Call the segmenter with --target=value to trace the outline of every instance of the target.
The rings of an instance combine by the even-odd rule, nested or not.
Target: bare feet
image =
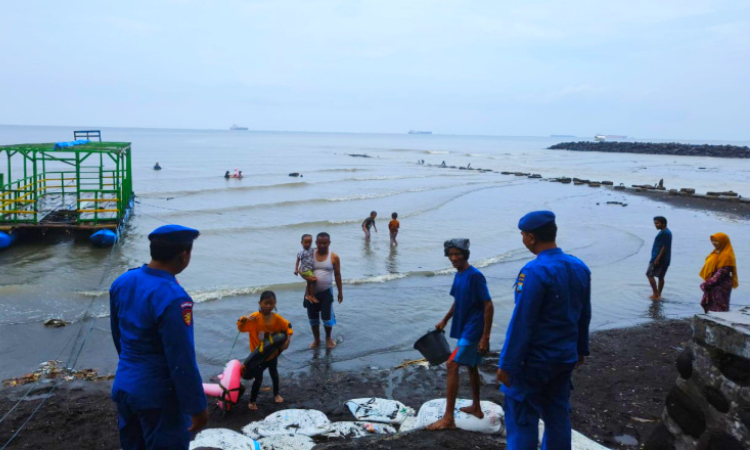
[[[253,411],[257,411],[258,409],[258,407],[256,403],[252,402],[248,404],[248,406],[249,410]]]
[[[271,391],[271,387],[269,386],[264,386],[266,387],[262,387],[261,390],[262,391],[266,392]]]
[[[320,344],[320,342],[321,341],[317,340],[315,341],[309,345],[309,348],[312,349],[318,348]]]
[[[280,395],[276,395],[274,401],[275,403],[279,404],[284,402],[284,400]]]
[[[661,297],[657,294],[654,294],[649,297],[649,298],[653,300],[659,300],[660,298]]]
[[[437,421],[425,427],[425,429],[430,430],[451,430],[456,429],[456,426],[453,417],[444,416],[444,417]]]
[[[327,342],[327,347],[328,349],[332,349],[336,347],[337,344],[336,343],[333,339],[329,338],[325,341]]]
[[[484,416],[480,406],[479,406],[472,404],[471,406],[460,408],[460,411],[475,416],[481,420]]]

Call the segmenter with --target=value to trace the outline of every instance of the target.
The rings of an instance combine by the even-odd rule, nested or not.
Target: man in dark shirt
[[[648,278],[654,294],[649,299],[656,300],[660,300],[664,285],[664,279],[671,260],[671,252],[672,236],[671,232],[667,227],[667,219],[661,215],[653,218],[656,229],[660,230],[655,239],[653,244],[651,257],[648,269],[646,274]],[[656,279],[654,278],[658,278],[658,286]]]

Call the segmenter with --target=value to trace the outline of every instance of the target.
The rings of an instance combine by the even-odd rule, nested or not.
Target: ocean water
[[[295,334],[290,350],[281,355],[283,371],[303,370],[311,365],[327,365],[340,371],[393,366],[405,358],[419,357],[411,345],[440,320],[451,305],[450,288],[454,272],[443,254],[442,241],[456,237],[471,238],[471,262],[485,274],[496,306],[491,346],[499,351],[513,307],[513,283],[521,267],[533,257],[523,246],[516,224],[527,211],[551,208],[558,216],[560,247],[585,261],[593,270],[593,330],[631,325],[650,320],[687,316],[701,311],[698,271],[711,248],[708,236],[721,230],[731,236],[738,259],[740,286],[733,294],[732,307],[750,304],[743,275],[750,243],[747,225],[729,214],[675,208],[653,200],[607,189],[557,184],[500,174],[436,168],[418,163],[455,165],[596,179],[633,184],[664,182],[667,187],[692,187],[698,190],[731,190],[750,195],[750,160],[554,151],[544,149],[560,138],[169,130],[103,128],[104,140],[132,142],[137,203],[121,244],[111,249],[96,249],[86,242],[63,238],[40,243],[22,243],[0,253],[0,378],[20,375],[51,358],[111,372],[116,366],[116,354],[109,334],[108,287],[119,274],[148,261],[148,232],[168,222],[199,228],[202,234],[195,244],[191,265],[178,278],[195,300],[196,353],[205,377],[213,376],[230,357],[244,358],[248,351],[247,336],[237,337],[235,322],[239,316],[256,310],[260,291],[271,288],[278,295],[278,312],[293,323]],[[335,306],[337,348],[331,352],[307,350],[311,335],[302,303],[303,283],[292,273],[302,234],[331,233],[331,249],[341,257],[345,302]],[[645,273],[655,232],[652,216],[666,215],[674,235],[673,255],[662,302],[652,302]],[[0,126],[0,144],[70,140],[74,128]],[[372,209],[378,211],[378,233],[367,243],[359,225]],[[391,212],[397,212],[402,225],[397,249],[389,246],[387,227]],[[47,329],[41,324],[50,317],[73,322],[65,328]],[[246,178],[224,180],[224,171],[242,170]],[[628,206],[606,205],[608,201],[626,202]],[[299,178],[288,177],[290,171],[304,174]],[[151,170],[157,160],[164,170]],[[370,158],[353,157],[348,154],[368,154]]]

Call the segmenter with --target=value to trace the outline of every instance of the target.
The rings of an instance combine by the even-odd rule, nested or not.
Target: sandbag
[[[398,401],[378,398],[362,398],[346,401],[346,405],[358,421],[365,421],[400,425],[407,418],[415,414],[414,410],[410,408]]]
[[[223,450],[261,450],[261,445],[253,439],[232,430],[220,428],[214,428],[212,429],[206,429],[198,433],[193,441],[191,441],[189,449],[194,450],[200,448],[219,448]]]
[[[355,438],[360,438],[366,436],[377,434],[395,434],[396,430],[393,426],[381,423],[367,422],[353,422],[346,421],[342,422],[335,422],[331,424],[331,431],[323,436],[330,438],[344,438],[348,439]]]
[[[405,433],[413,430],[418,428],[417,426],[418,422],[416,417],[412,416],[404,420],[404,421],[399,428],[398,432],[401,433]]]
[[[311,450],[316,444],[309,436],[297,435],[295,436],[276,436],[264,438],[259,441],[261,450]]]
[[[243,434],[253,439],[258,440],[264,437],[279,436],[284,435],[291,436],[295,435],[314,436],[324,434],[331,430],[331,423],[324,413],[316,410],[304,409],[286,409],[274,413],[266,417],[263,421],[253,422],[249,424],[242,429]]]
[[[584,435],[572,429],[572,450],[611,450],[590,439]],[[539,439],[540,445],[543,440],[544,428],[544,423],[541,419],[539,422]]]
[[[485,417],[481,420],[475,416],[460,411],[460,408],[470,406],[473,400],[461,399],[457,399],[455,404],[454,417],[456,427],[463,430],[479,432],[489,434],[500,434],[504,432],[504,413],[502,407],[494,403],[487,401],[481,401],[480,405]],[[440,419],[444,416],[446,405],[446,399],[434,399],[422,405],[417,416],[417,428],[423,428]]]

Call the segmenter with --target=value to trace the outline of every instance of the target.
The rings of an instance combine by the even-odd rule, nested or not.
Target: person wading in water
[[[340,260],[338,255],[329,251],[330,241],[330,234],[321,231],[316,238],[316,250],[314,255],[313,270],[316,279],[315,286],[315,301],[305,300],[303,304],[307,310],[307,314],[314,338],[310,348],[318,348],[320,344],[320,322],[322,318],[326,336],[326,345],[328,349],[335,348],[336,342],[331,338],[332,328],[336,323],[333,311],[333,298],[332,287],[334,278],[338,292],[338,302],[343,303],[342,281],[340,267]]]

